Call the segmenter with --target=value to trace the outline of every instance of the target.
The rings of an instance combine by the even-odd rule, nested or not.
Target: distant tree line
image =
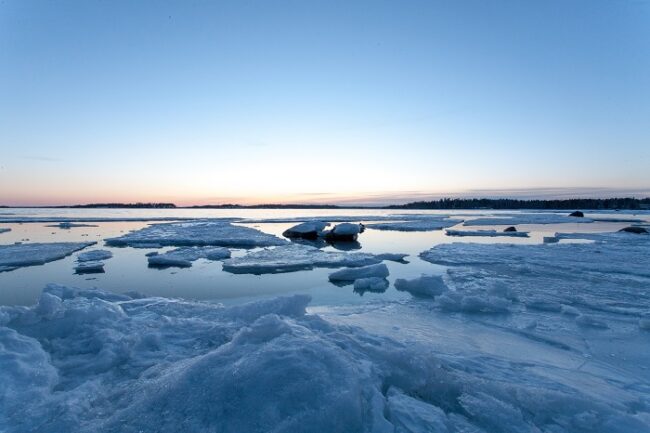
[[[639,199],[626,197],[628,198],[584,199],[524,200],[502,198],[504,199],[469,198],[471,199],[457,198],[445,198],[438,200],[413,202],[401,205],[393,205],[386,207],[390,209],[650,209],[650,198]]]
[[[176,208],[176,205],[172,203],[143,203],[139,202],[137,203],[104,203],[84,204],[68,206],[62,206],[60,207],[81,208]]]

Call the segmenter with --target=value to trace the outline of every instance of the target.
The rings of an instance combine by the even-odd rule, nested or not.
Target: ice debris
[[[230,250],[224,247],[182,247],[162,253],[151,253],[147,255],[149,265],[153,267],[190,267],[193,261],[203,258],[210,260],[221,260],[230,258],[231,254]]]
[[[21,267],[37,265],[42,265],[49,262],[61,259],[77,251],[94,244],[94,242],[86,242],[82,243],[76,242],[61,242],[59,243],[22,243],[7,245],[0,245],[0,272],[13,270]]]
[[[353,282],[358,279],[374,277],[385,278],[389,275],[389,271],[386,265],[382,263],[378,264],[352,268],[341,269],[329,275],[329,281],[336,282],[346,281]]]

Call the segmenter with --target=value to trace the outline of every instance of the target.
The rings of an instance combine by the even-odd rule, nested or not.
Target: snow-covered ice
[[[589,345],[567,349],[534,336],[540,326],[519,331],[433,312],[420,304],[388,303],[382,306],[357,306],[349,310],[325,309],[318,315],[304,313],[310,298],[300,295],[271,299],[234,307],[161,298],[143,298],[50,285],[34,307],[0,307],[0,430],[10,432],[175,432],[179,431],[260,432],[454,432],[647,433],[650,429],[648,394],[647,351],[635,356],[612,358],[610,351],[627,347],[614,341],[603,355],[591,336],[611,330],[582,327],[576,345],[588,337]],[[649,332],[638,330],[625,341],[647,345]]]
[[[13,270],[21,267],[37,265],[42,265],[49,262],[61,259],[77,251],[94,244],[94,242],[60,242],[56,243],[20,243],[8,245],[0,245],[0,272]]]
[[[104,261],[83,261],[79,262],[75,265],[75,273],[79,274],[94,273],[104,273]]]
[[[210,260],[221,260],[229,258],[231,254],[230,250],[224,247],[183,247],[163,253],[153,253],[148,255],[148,262],[150,266],[159,267],[190,267],[193,261],[203,258]]]
[[[347,281],[351,282],[360,279],[375,277],[380,278],[385,278],[389,276],[389,271],[386,265],[381,263],[377,264],[359,267],[342,269],[329,275],[329,280],[335,282]]]
[[[223,270],[234,273],[246,273],[261,274],[287,272],[310,269],[317,267],[357,267],[380,263],[382,259],[372,254],[323,251],[315,247],[298,243],[291,244],[249,252],[245,256],[234,257],[225,261],[223,265]]]
[[[370,229],[390,231],[402,231],[406,232],[425,231],[431,231],[440,230],[444,228],[451,227],[464,221],[463,220],[457,219],[449,219],[446,217],[431,217],[414,220],[400,221],[389,222],[371,223],[365,226]]]
[[[83,252],[77,255],[77,261],[81,262],[90,261],[100,261],[107,260],[113,257],[112,251],[98,249],[96,250],[92,250]]]
[[[134,231],[119,237],[106,239],[106,244],[110,246],[137,246],[148,245],[173,246],[200,246],[251,247],[282,245],[287,243],[287,241],[252,228],[235,225],[223,220],[198,220],[196,221],[154,224],[139,230]]]
[[[409,280],[403,279],[397,279],[395,282],[395,288],[400,291],[405,291],[416,297],[433,298],[442,294],[448,290],[448,289],[442,277],[437,275],[423,275],[417,278]]]
[[[448,229],[445,233],[449,236],[456,236],[461,237],[465,236],[504,237],[529,237],[529,232],[509,231],[483,230],[458,230]]]

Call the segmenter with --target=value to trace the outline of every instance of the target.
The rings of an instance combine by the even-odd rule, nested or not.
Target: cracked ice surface
[[[154,245],[165,246],[209,246],[240,247],[245,248],[252,247],[282,245],[288,242],[277,237],[252,228],[234,225],[226,221],[218,220],[200,220],[196,221],[154,224],[139,230],[134,231],[119,237],[106,239],[106,244],[112,246],[150,246]]]

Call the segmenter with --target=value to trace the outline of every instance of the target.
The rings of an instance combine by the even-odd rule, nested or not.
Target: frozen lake
[[[132,210],[0,209],[0,240],[0,333],[0,431],[115,431],[350,432],[649,432],[650,420],[650,234],[618,231],[631,226],[642,232],[650,222],[650,212],[586,212],[583,218],[567,216],[569,212],[336,210]],[[288,240],[282,233],[299,223],[316,218],[333,223],[361,223],[366,227],[356,241]],[[96,267],[104,272],[75,273],[78,266]],[[151,266],[155,261],[186,266]],[[517,232],[503,232],[512,225]]]

